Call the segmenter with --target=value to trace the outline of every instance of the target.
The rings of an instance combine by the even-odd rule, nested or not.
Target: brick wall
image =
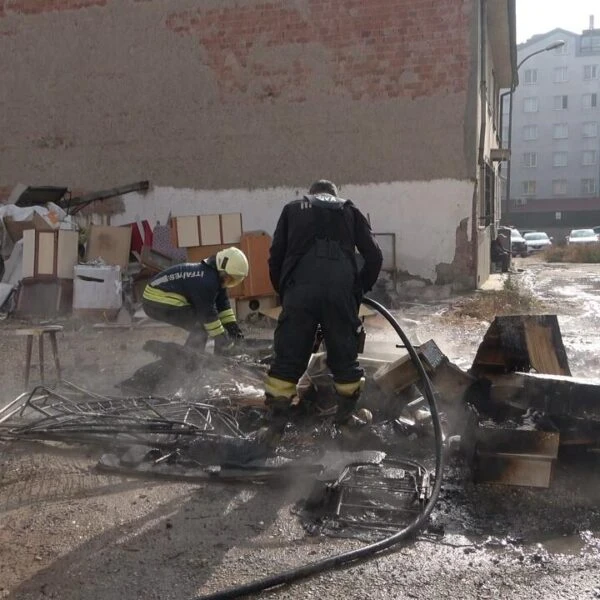
[[[180,36],[192,36],[206,52],[208,62],[217,77],[222,99],[229,100],[242,96],[244,100],[263,101],[265,96],[300,102],[306,100],[306,94],[321,65],[315,64],[310,53],[298,52],[288,63],[280,60],[281,54],[316,45],[331,68],[330,93],[339,92],[355,100],[440,95],[465,91],[467,86],[469,47],[469,11],[464,2],[453,0],[420,1],[376,0],[310,0],[304,3],[274,2],[244,2],[234,6],[170,12],[165,25]],[[257,89],[256,80],[262,83],[262,95]]]
[[[0,0],[0,71],[9,75],[0,98],[0,125],[4,133],[0,143],[0,187],[20,181],[31,184],[62,184],[91,189],[146,177],[158,184],[206,189],[305,184],[317,176],[328,176],[346,184],[472,177],[466,149],[465,116],[470,98],[475,98],[472,29],[476,20],[473,0],[202,0]]]
[[[110,0],[0,0],[0,17],[5,14],[24,15],[30,15],[41,14],[56,11],[76,10],[87,8],[93,6],[106,6]]]

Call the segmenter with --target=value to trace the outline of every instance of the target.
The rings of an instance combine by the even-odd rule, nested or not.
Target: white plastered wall
[[[394,233],[396,237],[396,263],[399,270],[435,282],[437,263],[452,263],[455,254],[456,230],[462,220],[472,216],[473,182],[447,179],[423,182],[398,182],[382,184],[350,185],[341,188],[340,195],[353,201],[370,220],[373,231],[377,233]],[[200,190],[154,187],[145,194],[130,193],[124,197],[125,213],[112,217],[111,224],[118,225],[146,219],[154,226],[157,222],[164,224],[169,216],[241,212],[244,231],[262,230],[272,235],[283,205],[287,202],[301,196],[305,190],[285,187],[249,190]]]

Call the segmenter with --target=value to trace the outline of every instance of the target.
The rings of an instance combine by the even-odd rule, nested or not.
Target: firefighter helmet
[[[219,251],[216,255],[216,265],[218,271],[228,276],[225,287],[233,287],[240,284],[246,277],[249,271],[249,266],[247,258],[241,250],[235,247],[230,247]]]

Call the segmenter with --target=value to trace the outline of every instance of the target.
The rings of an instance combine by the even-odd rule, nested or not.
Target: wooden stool
[[[41,326],[32,328],[18,329],[14,332],[16,335],[27,336],[24,377],[25,390],[28,388],[30,375],[33,344],[34,336],[37,336],[38,341],[39,363],[40,378],[43,385],[44,382],[44,334],[48,335],[52,349],[56,371],[57,381],[61,382],[61,371],[56,333],[63,330],[63,326],[53,325],[51,326]]]

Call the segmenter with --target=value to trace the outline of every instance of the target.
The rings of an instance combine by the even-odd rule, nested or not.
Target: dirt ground
[[[127,599],[186,600],[360,546],[360,542],[307,535],[290,507],[308,492],[309,481],[297,480],[284,485],[165,482],[105,474],[94,469],[99,455],[91,449],[0,442],[0,598],[16,599],[105,600]],[[560,456],[550,490],[472,484],[453,476],[445,486],[433,516],[431,532],[373,560],[324,574],[267,594],[282,599],[318,598],[379,599],[414,598],[558,598],[573,599],[600,598],[600,461],[597,454]],[[516,261],[521,271],[513,276],[533,291],[559,320],[573,375],[600,379],[600,269],[594,265],[547,265],[534,258]],[[114,384],[130,376],[138,367],[155,359],[141,349],[146,340],[184,341],[184,334],[173,328],[99,329],[68,321],[59,341],[65,378],[92,390],[115,394]],[[452,316],[452,307],[466,298],[455,298],[435,304],[408,303],[397,311],[402,326],[416,344],[432,338],[454,363],[468,369],[489,322]],[[0,407],[18,395],[21,386],[25,340],[12,332],[24,324],[9,320],[0,324]],[[397,341],[379,317],[369,320],[367,353],[377,356],[394,355]]]

